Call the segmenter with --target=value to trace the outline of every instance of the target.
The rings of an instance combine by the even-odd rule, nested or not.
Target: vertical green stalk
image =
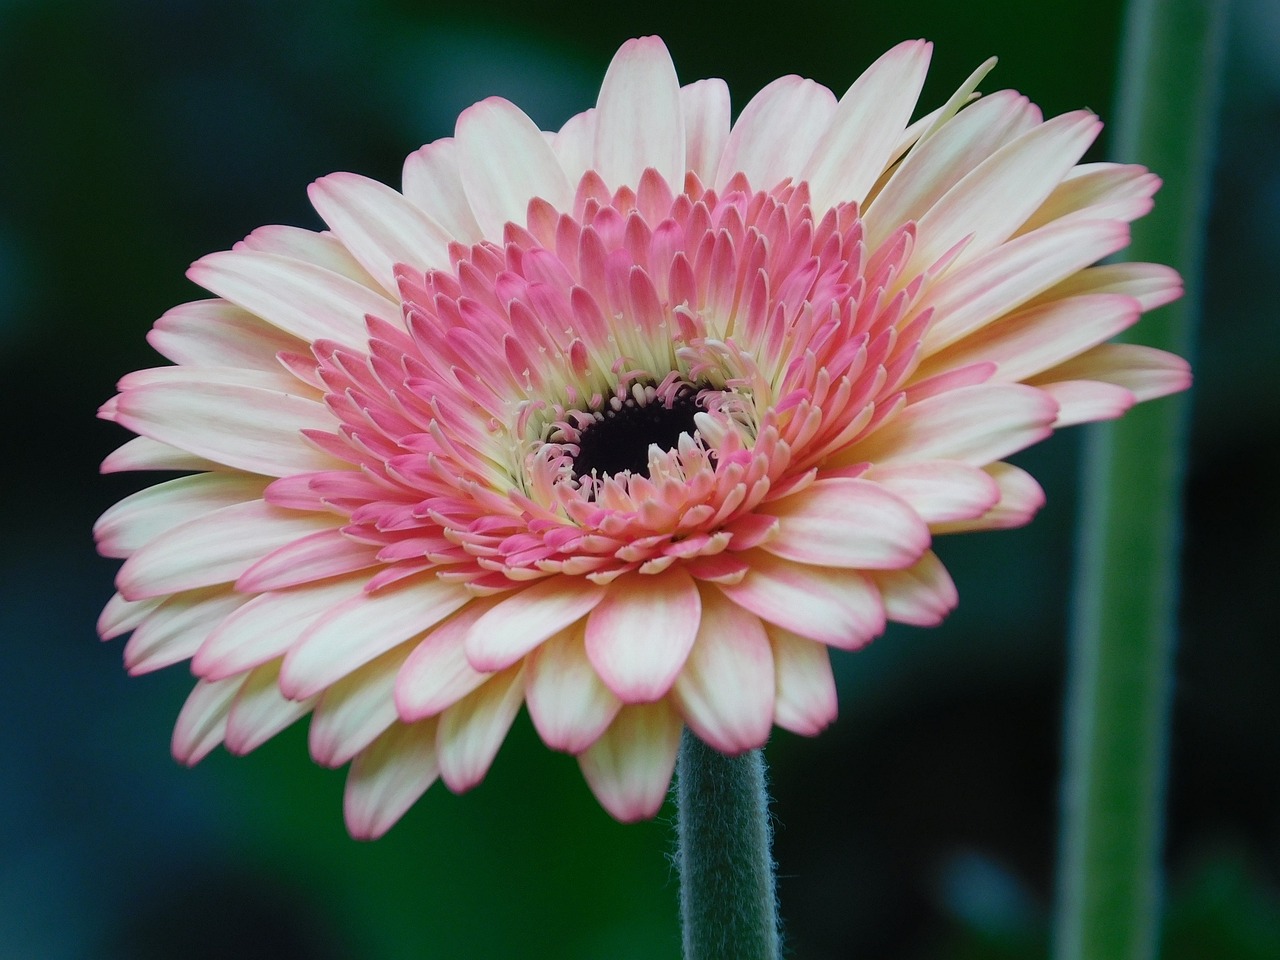
[[[1183,395],[1140,406],[1119,422],[1093,427],[1088,435],[1066,709],[1065,772],[1055,940],[1056,960],[1152,960],[1159,947],[1163,821],[1179,565],[1181,496],[1188,399]],[[1226,6],[1222,0],[1133,0],[1129,7],[1120,72],[1114,150],[1117,159],[1146,164],[1166,179],[1154,213],[1136,225],[1128,259],[1161,262],[1178,267],[1187,283],[1187,296],[1139,325],[1141,342],[1189,356],[1200,289],[1200,262],[1217,103],[1218,72]]]
[[[732,758],[719,753],[685,729],[677,762],[677,865],[680,876],[684,960],[777,960],[780,950],[764,759],[760,749]]]

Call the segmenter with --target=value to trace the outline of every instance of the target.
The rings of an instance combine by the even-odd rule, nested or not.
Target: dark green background
[[[988,54],[1002,57],[986,88],[1019,87],[1052,114],[1082,106],[1110,112],[1120,16],[1116,0],[1036,6],[1021,0],[887,4],[802,2],[720,8],[667,0],[645,4],[329,2],[43,2],[0,1],[0,371],[4,522],[0,550],[0,757],[0,958],[69,958],[675,958],[679,951],[668,810],[654,823],[620,827],[596,806],[571,759],[544,750],[522,717],[482,787],[458,799],[438,784],[383,841],[357,845],[341,827],[342,774],[309,764],[302,724],[243,760],[218,752],[189,772],[168,759],[169,730],[191,682],[182,667],[130,681],[119,665],[121,643],[97,644],[92,629],[115,566],[94,556],[88,528],[105,507],[142,484],[138,476],[97,477],[97,463],[125,434],[92,416],[121,374],[157,362],[142,336],[167,306],[203,295],[182,277],[187,264],[268,222],[320,226],[304,195],[312,178],[340,169],[397,183],[404,154],[445,134],[462,108],[491,93],[512,98],[546,128],[591,105],[608,59],[624,38],[655,31],[666,38],[683,79],[725,76],[738,107],[774,76],[797,71],[842,91],[871,59],[900,39],[923,35],[938,42],[924,103],[935,106]],[[1021,457],[1047,488],[1050,503],[1028,530],[944,540],[939,547],[961,590],[961,609],[939,630],[895,629],[863,653],[835,657],[843,707],[836,727],[811,742],[779,733],[770,745],[782,903],[792,955],[803,960],[1044,957],[1054,841],[1064,634],[1079,438],[1072,430]],[[1197,365],[1170,821],[1169,960],[1280,957],[1280,676],[1275,449],[1279,413],[1276,257],[1280,250],[1280,67],[1272,52],[1280,23],[1275,3],[1251,0],[1236,7],[1210,228],[1203,336]]]

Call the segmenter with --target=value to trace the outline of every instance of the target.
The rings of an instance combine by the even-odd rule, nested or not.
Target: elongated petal
[[[916,564],[907,569],[891,571],[878,571],[872,575],[880,591],[888,618],[893,621],[920,626],[937,626],[956,607],[959,597],[953,581],[937,556],[931,551],[925,553]]]
[[[308,342],[324,339],[359,348],[365,343],[367,336],[364,319],[367,314],[398,321],[400,313],[398,306],[381,294],[358,282],[322,267],[285,257],[248,251],[226,251],[208,255],[195,263],[188,272],[190,279],[227,300],[264,319],[283,331]]]
[[[327,611],[307,628],[287,654],[279,683],[288,697],[301,698],[313,696],[348,673],[394,646],[426,630],[468,602],[470,595],[461,587],[430,577],[416,579],[373,593],[361,594]]]
[[[448,268],[448,244],[452,238],[448,231],[395,190],[368,178],[349,173],[336,173],[315,181],[308,190],[312,204],[354,257],[389,294],[396,294],[397,284],[393,268],[401,263],[420,270]]]
[[[330,686],[320,695],[309,729],[308,743],[312,758],[322,765],[334,767],[344,764],[369,745],[398,719],[393,693],[396,678],[410,650],[404,646],[391,650],[354,671]]]
[[[344,795],[344,814],[347,827],[354,839],[375,840],[392,827],[437,778],[439,773],[436,749],[436,721],[432,719],[415,724],[396,723],[356,757],[349,772]]]
[[[590,612],[586,622],[585,643],[587,655],[603,681],[625,703],[653,702],[665,695],[683,665],[699,629],[701,602],[699,591],[692,577],[680,567],[673,567],[655,576],[635,574],[620,578],[611,585],[604,600]]]
[[[196,519],[205,513],[238,503],[261,499],[266,482],[263,478],[230,473],[205,473],[160,483],[125,498],[106,511],[94,526],[94,534],[100,554],[111,557],[125,557],[175,526]]]
[[[537,196],[562,210],[571,204],[572,189],[549,144],[533,122],[513,104],[499,98],[490,98],[471,107],[460,116],[457,127],[457,139],[461,179],[476,220],[488,239],[501,239],[504,224],[508,222],[524,223],[529,202]]]
[[[525,677],[525,697],[531,719],[544,742],[551,748],[575,754],[584,751],[609,727],[623,703],[604,683],[591,665],[585,650],[584,624],[560,632],[537,649],[529,658]]]
[[[766,621],[812,639],[844,649],[855,649],[881,633],[885,625],[884,609],[878,593],[864,574],[857,571],[804,566],[756,550],[750,557],[750,570],[738,584],[722,583],[715,585],[733,601]]]
[[[1157,398],[1185,389],[1191,382],[1191,372],[1188,362],[1173,354],[1136,344],[1102,344],[1042,373],[1030,382],[1038,384],[1074,380],[1095,380],[1125,388],[1141,401]]]
[[[654,703],[624,706],[608,730],[577,758],[585,779],[599,803],[620,822],[633,822],[654,816],[661,807],[668,790],[675,765],[682,727],[679,715],[666,700]]]
[[[935,525],[934,530],[939,533],[950,533],[976,530],[1005,529],[1021,526],[1028,522],[1045,502],[1045,493],[1032,476],[1022,469],[1006,463],[994,463],[983,468],[996,483],[1000,492],[1000,499],[985,513],[980,517]]]
[[[1048,437],[1057,414],[1057,404],[1040,390],[1016,384],[986,384],[954,390],[907,407],[868,439],[857,444],[847,456],[851,462],[892,463],[925,459],[951,459],[974,466],[982,466]]]
[[[884,487],[862,479],[833,478],[818,481],[799,493],[785,497],[762,508],[780,520],[777,534],[763,544],[763,550],[800,563],[867,569],[904,567],[913,562],[929,546],[930,534],[923,520],[908,504]]]
[[[326,516],[285,510],[255,500],[221,508],[173,528],[152,540],[128,559],[117,575],[117,587],[126,598],[139,599],[235,581],[263,553],[331,524]]]
[[[159,353],[175,363],[193,366],[232,366],[276,372],[281,369],[276,355],[281,352],[295,352],[305,349],[303,341],[283,331],[252,313],[223,300],[202,300],[188,303],[172,308],[159,318],[147,336],[148,341]]]
[[[690,728],[705,742],[724,753],[733,755],[764,745],[773,724],[775,689],[773,652],[761,620],[714,590],[708,590],[704,597],[700,627],[690,655],[673,688],[673,700]]]
[[[254,564],[240,576],[236,583],[237,589],[254,593],[287,588],[369,568],[377,564],[378,548],[353,541],[335,528],[310,534],[272,551]]]
[[[665,45],[655,36],[626,41],[615,55],[605,75],[597,103],[595,145],[595,168],[607,184],[614,188],[628,184],[637,184],[645,168],[654,168],[670,184],[682,184],[685,171],[685,133],[680,101],[680,91],[675,69]]]
[[[754,188],[769,189],[788,177],[794,177],[828,127],[836,108],[836,97],[827,88],[813,81],[791,76],[775,80],[760,91],[746,106],[728,136],[715,177],[716,185],[721,188],[737,173],[744,173]]]
[[[712,184],[730,132],[730,93],[724,81],[717,78],[698,81],[680,88],[680,102],[684,118],[686,142],[685,166],[705,184]]]
[[[247,754],[308,713],[314,705],[312,701],[295,701],[285,698],[279,689],[277,682],[280,664],[278,660],[261,665],[250,673],[231,704],[225,734],[225,745],[230,752],[239,755]]]
[[[172,737],[171,750],[175,759],[189,766],[194,766],[224,740],[228,716],[232,703],[247,679],[247,674],[218,681],[199,681],[193,689],[179,714]]]
[[[998,487],[989,475],[980,469],[950,460],[926,460],[886,464],[875,464],[864,475],[865,479],[873,481],[903,500],[928,524],[978,517],[996,503],[999,497]]]
[[[836,720],[838,709],[836,685],[830,662],[829,649],[825,644],[800,636],[777,626],[770,626],[768,633],[774,658],[775,698],[774,720],[778,725],[797,734],[813,737]]]
[[[424,146],[408,156],[403,166],[402,183],[404,196],[443,228],[448,235],[464,243],[480,242],[484,235],[467,200],[462,181],[458,159],[457,141],[452,138],[443,138]]]
[[[124,649],[124,663],[131,675],[142,675],[183,661],[193,656],[203,642],[221,621],[245,603],[249,598],[232,592],[224,586],[180,593],[170,596],[137,627]]]
[[[138,436],[125,443],[106,457],[101,465],[101,472],[107,474],[124,471],[143,470],[207,471],[224,469],[224,465],[146,436]]]
[[[606,589],[585,580],[555,578],[541,581],[501,600],[471,627],[466,640],[467,655],[474,669],[491,672],[509,666],[551,636],[585,616],[606,598]]]
[[[511,725],[523,699],[523,666],[516,666],[493,676],[486,683],[446,710],[440,717],[437,740],[441,777],[453,792],[465,792],[482,781]]]
[[[118,421],[130,430],[217,463],[257,474],[277,477],[310,470],[326,470],[342,464],[309,443],[302,435],[304,428],[327,432],[335,428],[334,418],[322,403],[267,388],[194,379],[139,386],[120,395]],[[135,466],[130,469],[156,468]]]
[[[883,55],[857,79],[841,99],[827,132],[818,142],[800,175],[810,183],[815,210],[823,211],[839,202],[861,202],[889,162],[890,156],[906,128],[919,96],[931,56],[932,44],[921,40],[900,43]]]
[[[478,600],[472,602],[429,632],[414,649],[402,667],[395,683],[395,704],[401,718],[407,722],[413,722],[439,713],[481,685],[491,675],[474,669],[466,656],[465,641],[471,626],[493,606],[489,601]]]

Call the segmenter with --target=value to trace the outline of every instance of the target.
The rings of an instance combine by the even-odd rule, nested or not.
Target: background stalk
[[[1163,823],[1178,589],[1181,508],[1189,399],[1186,394],[1138,406],[1118,422],[1088,428],[1065,722],[1065,772],[1055,940],[1056,960],[1151,960],[1159,948]],[[1201,286],[1200,266],[1216,115],[1225,3],[1218,0],[1135,0],[1129,7],[1120,71],[1112,155],[1118,160],[1145,164],[1165,178],[1153,214],[1136,224],[1127,260],[1165,262],[1179,269],[1187,284],[1187,296],[1143,321],[1137,333],[1141,342],[1190,357]]]

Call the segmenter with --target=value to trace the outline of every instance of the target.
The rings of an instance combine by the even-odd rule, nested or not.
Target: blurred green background
[[[218,752],[191,771],[168,759],[169,731],[191,682],[182,667],[130,681],[119,664],[121,643],[97,644],[92,628],[116,566],[94,555],[89,528],[102,509],[143,483],[138,476],[98,477],[97,463],[125,434],[92,416],[123,373],[157,363],[142,336],[167,306],[203,295],[182,276],[188,263],[268,222],[320,227],[305,198],[306,183],[333,170],[353,170],[396,184],[403,156],[422,143],[449,134],[460,109],[492,93],[512,98],[545,128],[592,104],[608,58],[626,37],[657,32],[667,40],[683,80],[725,76],[738,108],[770,78],[796,71],[842,91],[872,58],[900,39],[922,35],[938,42],[924,103],[935,106],[988,54],[1002,57],[986,88],[1018,87],[1052,114],[1082,106],[1110,112],[1121,9],[1117,0],[1031,6],[1025,0],[705,6],[670,0],[611,6],[564,0],[467,5],[387,0],[264,3],[247,0],[0,0],[0,379],[5,417],[0,633],[8,659],[0,670],[0,958],[166,958],[536,958],[645,960],[679,956],[669,809],[654,823],[620,827],[596,806],[571,759],[544,750],[522,717],[483,786],[459,799],[438,784],[387,837],[371,845],[351,842],[340,823],[343,774],[310,765],[301,724],[242,760]],[[1080,437],[1070,430],[1020,458],[1045,485],[1050,503],[1027,530],[943,540],[938,547],[961,589],[961,609],[939,630],[896,629],[859,655],[836,655],[842,710],[836,726],[812,742],[779,733],[770,745],[781,894],[789,951],[800,960],[1011,960],[1046,956],[1054,845],[1064,638]],[[1275,450],[1280,434],[1280,271],[1280,4],[1241,0],[1233,12],[1196,384],[1169,822],[1167,960],[1259,960],[1280,956],[1280,671]]]

